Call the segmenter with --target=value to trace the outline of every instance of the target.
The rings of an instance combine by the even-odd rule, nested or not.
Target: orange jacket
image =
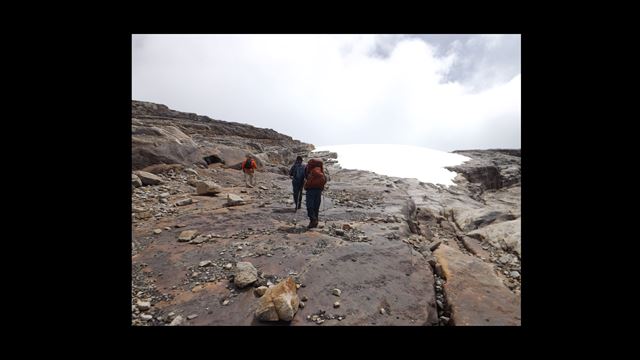
[[[258,168],[257,167],[255,160],[251,159],[250,161],[251,161],[249,166],[245,167],[247,160],[243,161],[242,166],[243,171],[246,173],[254,173],[254,169]]]

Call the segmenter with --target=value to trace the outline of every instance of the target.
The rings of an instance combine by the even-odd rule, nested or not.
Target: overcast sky
[[[319,146],[364,143],[407,144],[447,151],[459,149],[519,148],[521,124],[521,35],[132,35],[132,99],[162,103],[175,110],[200,114],[216,119],[250,124],[259,127],[270,128],[299,140]]]

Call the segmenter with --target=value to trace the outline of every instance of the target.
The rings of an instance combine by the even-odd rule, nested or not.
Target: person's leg
[[[313,220],[313,204],[312,195],[310,191],[311,190],[307,190],[306,195],[306,200],[307,214],[310,220]]]
[[[317,189],[309,189],[306,191],[307,197],[306,195],[307,203],[307,209],[308,215],[310,219],[309,228],[317,227],[317,217],[318,215],[316,211],[316,204],[318,196],[319,190]]]
[[[248,174],[245,172],[243,172],[244,176],[245,186],[247,187],[249,186],[248,181]]]
[[[316,226],[317,226],[319,219],[319,211],[321,203],[321,198],[322,190],[320,190],[318,189],[315,195],[316,197],[315,201],[314,202],[314,206],[315,222]]]
[[[303,191],[304,186],[304,182],[299,182],[298,185],[297,190],[298,188],[297,198],[296,203],[297,201],[297,208],[300,209],[301,207]]]
[[[256,185],[255,174],[256,173],[254,173],[250,174],[250,176],[251,183],[254,187]]]
[[[309,228],[317,227],[318,221],[318,211],[317,213],[318,204],[316,204],[318,201],[318,196],[320,193],[320,189],[307,189],[307,209],[310,220]]]
[[[247,173],[248,179],[249,187],[253,187],[254,177],[253,179],[253,174],[249,173],[248,175]]]
[[[292,182],[293,191],[294,207],[298,207],[300,187],[298,183]]]

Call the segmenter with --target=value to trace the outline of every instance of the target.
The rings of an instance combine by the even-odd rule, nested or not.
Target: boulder
[[[260,321],[291,321],[299,307],[299,300],[295,282],[291,276],[274,286],[268,289],[260,299],[255,315]]]
[[[163,184],[164,182],[159,176],[143,171],[137,171],[133,174],[138,176],[141,181],[142,185],[156,185]]]
[[[222,187],[214,182],[212,181],[200,181],[195,183],[196,187],[197,194],[200,195],[214,195],[219,193],[222,191]]]
[[[192,240],[198,233],[198,231],[196,230],[187,230],[180,233],[178,240],[180,242],[184,242]]]
[[[234,194],[228,194],[227,197],[227,206],[233,206],[244,205],[245,203],[243,199],[239,196]]]
[[[234,282],[238,288],[242,288],[247,286],[253,283],[258,279],[258,275],[257,270],[250,262],[238,262],[236,265],[236,269],[234,277]]]

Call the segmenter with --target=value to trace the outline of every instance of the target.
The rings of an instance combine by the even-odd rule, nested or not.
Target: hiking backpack
[[[301,182],[304,180],[305,176],[305,165],[302,163],[295,163],[293,167],[292,172],[293,180],[297,182]]]
[[[323,168],[323,162],[318,159],[310,159],[307,166],[305,173],[307,174],[307,180],[305,185],[305,189],[319,189],[323,190],[327,180],[324,173]]]

